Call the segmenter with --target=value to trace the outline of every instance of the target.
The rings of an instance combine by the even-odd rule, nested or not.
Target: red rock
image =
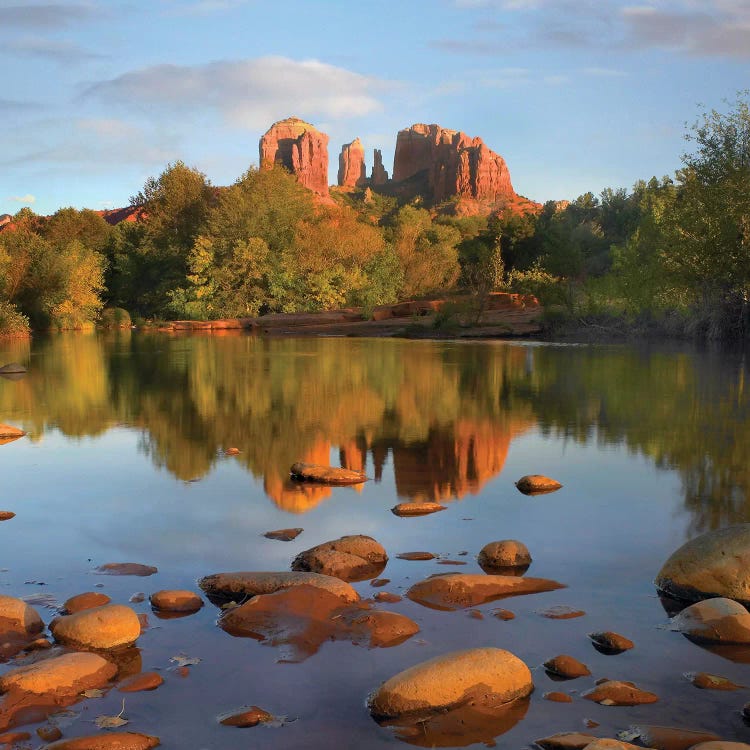
[[[411,561],[426,561],[434,559],[435,555],[429,552],[423,551],[416,551],[412,552],[400,553],[395,556],[399,559]]]
[[[109,563],[99,566],[96,570],[97,572],[108,575],[131,575],[143,577],[152,575],[158,572],[157,567],[136,563]]]
[[[131,732],[112,732],[105,734],[100,734],[79,737],[68,739],[64,739],[46,746],[44,750],[149,750],[159,745],[161,741],[157,737]]]
[[[257,706],[253,706],[225,715],[219,718],[219,722],[223,725],[241,728],[253,727],[260,723],[264,723],[273,720],[273,715]]]
[[[503,158],[488,148],[480,138],[471,138],[462,132],[444,129],[438,125],[416,124],[398,132],[394,161],[393,182],[398,184],[410,179],[418,192],[422,192],[429,199],[439,203],[455,196],[493,203],[504,203],[515,198],[507,166]]]
[[[740,689],[744,686],[737,684],[726,678],[719,676],[703,672],[696,673],[686,673],[685,677],[690,680],[693,685],[702,689],[708,689],[730,691]]]
[[[11,511],[0,511],[0,521],[4,521],[9,520],[15,517],[15,513]]]
[[[549,672],[559,677],[566,679],[573,679],[584,676],[590,675],[591,673],[587,666],[573,657],[562,654],[544,662],[543,666]]]
[[[381,149],[374,149],[374,158],[370,181],[373,186],[380,186],[386,184],[388,181],[388,172],[383,168]]]
[[[317,482],[325,484],[340,485],[357,484],[365,482],[367,478],[364,472],[344,468],[320,465],[301,462],[295,462],[290,469],[290,473],[292,478],[305,481]]]
[[[351,143],[343,145],[339,156],[338,185],[346,187],[353,187],[364,186],[367,182],[364,149],[359,138],[355,138]]]
[[[297,117],[291,117],[273,124],[260,140],[260,168],[265,169],[271,168],[276,164],[280,164],[296,176],[299,183],[320,195],[328,196],[328,136]]]
[[[631,706],[658,702],[658,696],[647,691],[643,690],[628,682],[605,680],[594,688],[582,694],[582,697],[602,705],[617,706]]]
[[[573,703],[573,698],[569,695],[565,693],[558,691],[551,691],[543,694],[543,698],[552,702],[569,703]]]
[[[686,750],[700,743],[718,740],[718,735],[704,731],[654,725],[631,725],[626,733],[645,747],[654,748],[658,750]]]
[[[105,594],[98,592],[86,592],[69,598],[64,604],[64,612],[67,614],[74,614],[78,612],[107,604],[111,601],[110,597]]]
[[[373,597],[376,601],[390,603],[395,603],[401,601],[402,597],[396,594],[390,592],[384,591],[382,592],[377,592]]]
[[[36,733],[44,742],[53,742],[60,739],[62,736],[62,732],[58,727],[51,725],[48,725],[37,728]]]
[[[134,692],[149,691],[153,690],[160,686],[164,681],[162,677],[156,672],[147,672],[133,675],[120,682],[118,686],[118,691],[126,693]]]
[[[186,590],[160,590],[151,595],[149,598],[152,608],[156,610],[163,610],[173,612],[194,612],[200,609],[204,605],[202,600],[196,593]]]
[[[634,648],[634,643],[626,637],[612,631],[603,631],[605,632],[590,633],[588,635],[596,649],[605,654],[617,654],[630,649]]]

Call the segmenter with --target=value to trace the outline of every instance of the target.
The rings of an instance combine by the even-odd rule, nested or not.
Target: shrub
[[[129,328],[132,324],[131,317],[127,310],[119,307],[110,307],[103,310],[100,318],[100,322],[103,327],[108,329],[113,328]]]
[[[0,301],[0,337],[24,337],[29,335],[30,331],[29,320],[26,316],[19,312],[15,306],[8,301]]]

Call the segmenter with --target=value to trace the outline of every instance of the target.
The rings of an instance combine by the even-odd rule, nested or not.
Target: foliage
[[[28,336],[30,329],[28,317],[24,315],[9,301],[0,299],[0,337],[9,337]]]
[[[119,307],[108,307],[102,310],[100,318],[100,323],[103,327],[108,329],[115,328],[129,328],[132,324],[131,317],[127,310]]]

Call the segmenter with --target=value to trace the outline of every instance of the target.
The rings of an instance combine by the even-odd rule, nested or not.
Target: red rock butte
[[[296,176],[299,183],[323,197],[328,195],[328,136],[310,124],[296,117],[291,117],[274,123],[262,137],[259,144],[260,158],[260,169],[267,169],[279,164]]]

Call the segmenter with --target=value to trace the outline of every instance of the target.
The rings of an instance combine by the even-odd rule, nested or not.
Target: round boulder
[[[703,642],[729,644],[750,644],[750,614],[744,606],[730,599],[720,597],[697,602],[687,607],[672,619],[672,627],[692,639]]]
[[[712,597],[725,597],[750,605],[750,524],[742,524],[703,534],[689,541],[673,553],[663,565],[654,582],[658,589],[671,597],[688,601],[696,601]]]
[[[152,608],[156,610],[171,612],[196,612],[204,605],[203,601],[198,595],[191,591],[187,590],[160,590],[151,595],[149,598]]]
[[[516,481],[516,486],[519,491],[527,495],[540,494],[556,491],[562,487],[562,483],[543,475],[527,475]]]
[[[133,644],[141,634],[141,626],[137,614],[129,607],[117,604],[109,604],[85,610],[78,613],[57,618],[50,623],[50,630],[57,641],[64,644],[83,649],[109,649]]]
[[[487,706],[498,706],[529,695],[534,688],[530,671],[523,661],[508,651],[488,647],[463,650],[449,653],[418,664],[396,675],[385,682],[368,699],[369,710],[376,720],[387,720],[448,710],[470,701]]]
[[[346,581],[359,581],[372,578],[382,572],[388,559],[385,549],[374,538],[363,535],[350,535],[318,545],[300,553],[294,560],[291,566],[293,571],[312,572],[336,577]]]
[[[27,636],[33,636],[41,632],[44,628],[44,623],[35,609],[22,600],[14,597],[0,595],[0,636],[14,635]]]
[[[488,543],[481,550],[478,557],[478,563],[483,568],[507,568],[528,567],[532,561],[528,548],[522,542],[514,540],[502,540]]]

